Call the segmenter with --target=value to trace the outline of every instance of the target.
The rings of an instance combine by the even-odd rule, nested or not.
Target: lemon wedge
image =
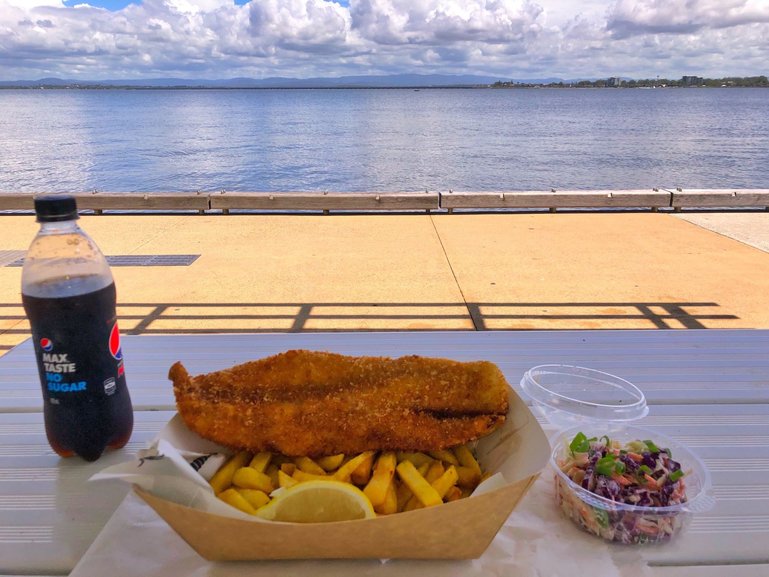
[[[332,522],[371,518],[376,516],[370,501],[360,489],[348,483],[330,480],[315,480],[300,483],[291,487],[281,489],[271,502],[257,510],[257,515],[263,519],[286,522],[307,523]]]

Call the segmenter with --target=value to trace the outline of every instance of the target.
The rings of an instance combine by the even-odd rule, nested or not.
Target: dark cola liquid
[[[31,324],[35,351],[43,394],[45,423],[48,440],[55,452],[65,457],[77,454],[89,462],[98,459],[106,448],[119,448],[125,445],[131,436],[133,425],[133,410],[127,386],[115,310],[115,286],[113,282],[107,287],[80,295],[64,297],[44,297],[22,294],[24,307]]]

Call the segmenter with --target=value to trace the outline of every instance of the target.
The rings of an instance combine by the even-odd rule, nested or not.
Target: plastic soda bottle
[[[109,265],[98,247],[77,224],[78,217],[75,197],[67,195],[50,195],[35,198],[35,209],[40,228],[27,253],[22,272],[22,299],[31,327],[43,396],[46,434],[53,451],[64,457],[78,455],[88,461],[96,461],[107,448],[122,448],[131,436],[133,425],[133,410],[126,382],[124,363],[116,317],[116,291]]]

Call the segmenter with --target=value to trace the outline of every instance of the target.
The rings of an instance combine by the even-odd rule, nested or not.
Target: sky
[[[633,78],[680,78],[683,74],[711,77],[769,75],[769,0],[241,0],[0,0],[0,80],[29,80],[50,77],[90,80],[155,78],[190,78],[205,79],[289,77],[300,78],[409,73],[426,74],[474,74],[506,80],[559,77],[566,79],[618,76]]]

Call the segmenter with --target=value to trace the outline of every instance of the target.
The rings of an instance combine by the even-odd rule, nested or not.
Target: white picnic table
[[[29,339],[0,358],[0,575],[67,575],[73,570],[126,497],[130,487],[118,482],[88,482],[89,477],[107,466],[132,459],[137,450],[145,447],[176,411],[167,371],[173,361],[182,360],[192,374],[207,372],[294,348],[332,351],[346,354],[398,356],[416,354],[466,360],[487,359],[498,364],[517,391],[523,371],[538,364],[555,363],[585,366],[617,374],[636,384],[645,393],[651,413],[639,423],[686,444],[700,456],[711,473],[717,505],[710,511],[696,516],[687,531],[670,544],[635,549],[639,570],[661,577],[725,575],[736,577],[769,576],[769,330],[685,330],[677,331],[572,331],[325,333],[123,336],[128,382],[136,413],[133,437],[124,449],[108,453],[95,463],[57,457],[48,446],[44,433],[40,387]],[[273,574],[313,574],[319,565],[272,563]],[[431,575],[431,566],[445,574],[446,562],[421,562],[420,571]],[[110,577],[123,575],[121,566],[115,566]],[[117,539],[111,546],[118,548],[130,546]],[[386,570],[397,576],[397,563]],[[377,573],[368,566],[361,574]],[[547,434],[555,430],[543,422]],[[200,574],[226,574],[209,570]]]

